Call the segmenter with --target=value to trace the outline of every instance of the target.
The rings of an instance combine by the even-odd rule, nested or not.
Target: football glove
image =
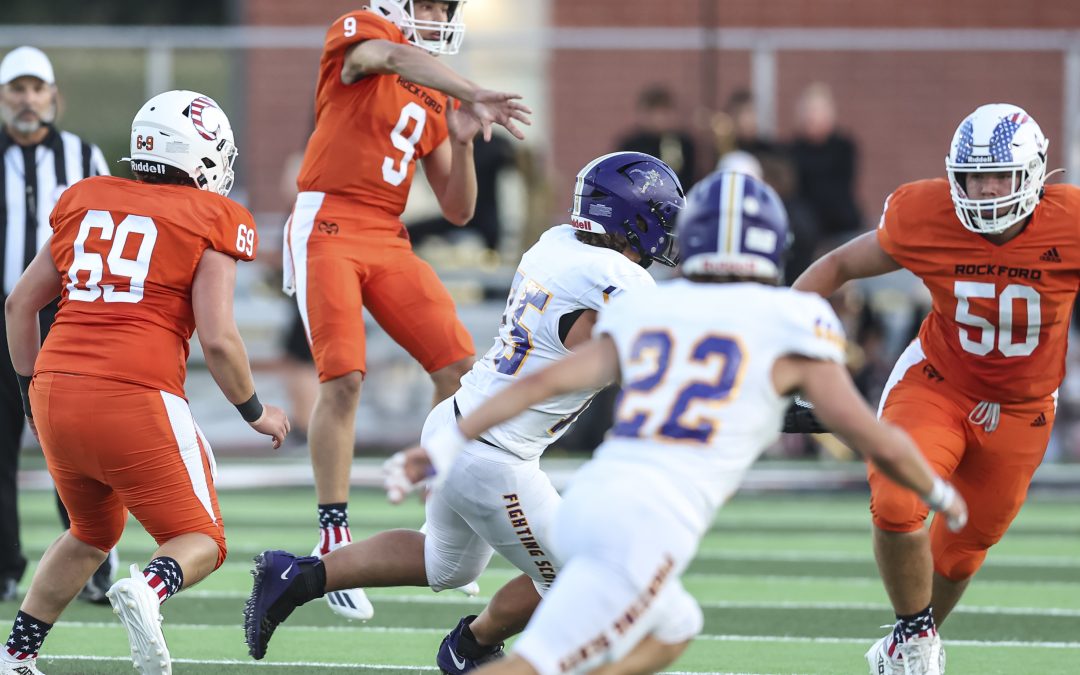
[[[829,433],[828,429],[824,427],[814,414],[814,408],[811,403],[796,396],[786,412],[782,429],[782,433]]]

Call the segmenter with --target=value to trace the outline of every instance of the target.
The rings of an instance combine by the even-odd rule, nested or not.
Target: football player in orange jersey
[[[456,316],[453,300],[431,268],[414,254],[401,218],[418,158],[447,221],[463,226],[472,217],[477,191],[472,142],[478,132],[489,139],[492,124],[502,125],[518,138],[524,137],[516,123],[529,124],[528,111],[516,95],[485,90],[443,65],[434,55],[456,53],[463,36],[463,3],[428,0],[369,0],[368,7],[337,18],[327,32],[316,92],[316,126],[307,146],[297,182],[299,193],[285,230],[285,291],[296,296],[321,383],[308,432],[316,489],[321,536],[313,554],[322,555],[351,542],[347,514],[350,470],[355,438],[355,417],[365,372],[365,310],[428,371],[435,385],[434,403],[450,397],[475,358],[473,341]],[[326,594],[332,610],[347,618],[365,620],[374,612],[361,589]]]
[[[960,533],[950,532],[938,518],[926,530],[927,509],[886,482],[875,467],[869,467],[875,557],[898,620],[893,631],[867,652],[871,674],[941,673],[945,667],[937,629],[955,606],[992,545],[999,541],[1022,506],[1031,477],[1044,456],[1055,414],[1056,391],[1064,375],[1068,325],[1080,278],[1080,237],[1075,223],[1080,215],[1080,189],[1065,185],[1045,185],[1048,142],[1036,122],[1016,105],[992,104],[979,107],[958,126],[946,161],[947,179],[924,180],[901,186],[887,198],[877,232],[865,233],[814,263],[792,287],[829,296],[848,280],[878,275],[904,268],[919,276],[931,292],[933,305],[916,338],[901,356],[886,385],[879,409],[880,416],[909,432],[936,471],[953,482],[971,508],[970,522]]]
[[[215,467],[211,449],[192,416],[183,391],[190,338],[197,327],[208,369],[223,392],[255,430],[271,437],[278,448],[290,426],[283,410],[258,402],[244,346],[234,321],[232,306],[237,261],[254,259],[257,240],[252,214],[226,197],[232,185],[235,149],[229,120],[212,99],[192,91],[170,91],[150,99],[133,119],[129,158],[136,180],[101,176],[80,181],[66,190],[49,218],[54,233],[25,272],[5,304],[11,358],[22,385],[25,413],[40,442],[56,487],[71,516],[72,525],[43,555],[0,658],[0,675],[38,673],[35,659],[46,633],[121,536],[129,509],[160,546],[143,570],[132,564],[130,577],[117,581],[106,594],[129,634],[132,658],[139,673],[171,673],[171,662],[160,626],[160,605],[173,594],[200,581],[223,563],[227,549],[214,484]],[[60,308],[48,341],[39,351],[37,311],[60,294]]]

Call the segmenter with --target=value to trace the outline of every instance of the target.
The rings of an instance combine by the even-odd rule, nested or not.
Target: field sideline
[[[866,673],[862,654],[892,618],[872,560],[865,495],[765,495],[738,498],[722,511],[683,582],[705,608],[705,632],[673,667],[673,672],[769,675],[829,675]],[[250,557],[266,548],[283,548],[306,554],[314,543],[314,498],[311,489],[228,490],[220,494],[230,547],[229,561],[204,583],[170,600],[164,608],[165,630],[178,674],[274,672],[393,673],[434,670],[434,655],[441,638],[460,616],[478,611],[483,602],[452,593],[434,594],[421,588],[370,591],[377,617],[366,625],[341,622],[320,601],[300,609],[277,633],[266,660],[258,664],[247,657],[240,626],[242,607],[250,587]],[[1006,539],[996,548],[945,631],[949,673],[1065,675],[1076,671],[1080,648],[1080,500],[1032,498]],[[124,633],[109,609],[80,603],[73,605],[50,635],[38,665],[46,673],[92,675],[132,672]],[[377,491],[357,490],[349,510],[355,539],[387,528],[420,526],[423,508],[417,503],[392,508]],[[28,490],[19,495],[27,556],[36,559],[60,530],[50,491]],[[122,564],[145,563],[154,543],[133,522],[120,545]],[[515,572],[498,557],[479,581],[485,598]],[[5,631],[17,603],[0,603]]]

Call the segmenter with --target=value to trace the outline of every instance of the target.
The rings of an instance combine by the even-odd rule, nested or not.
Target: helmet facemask
[[[369,8],[397,25],[411,44],[422,48],[434,55],[453,55],[460,51],[465,31],[463,16],[465,0],[455,0],[447,2],[448,6],[447,21],[420,20],[416,18],[414,0],[370,0]],[[427,40],[421,35],[426,33],[436,33],[435,37]]]

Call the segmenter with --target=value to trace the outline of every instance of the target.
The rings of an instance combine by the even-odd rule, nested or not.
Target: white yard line
[[[880,603],[768,601],[698,601],[702,607],[716,609],[800,609],[823,610],[890,610],[890,606]],[[367,594],[370,599],[379,603],[430,604],[461,604],[484,605],[491,597],[483,596],[473,598],[454,593],[393,595],[379,593],[368,589]],[[953,611],[958,614],[988,614],[1030,616],[1080,617],[1080,609],[1064,608],[985,606],[960,606]],[[233,599],[246,598],[250,595],[244,591],[213,591],[197,589],[183,592],[182,597],[213,599]]]
[[[806,637],[750,635],[701,634],[694,638],[700,640],[734,642],[767,642],[813,644],[864,644],[873,638],[857,637],[845,638],[823,637]],[[446,634],[446,629],[404,627],[388,627],[359,625],[353,626],[327,626],[289,625],[286,630],[297,632],[342,632],[420,634]],[[964,646],[1021,648],[1032,647],[1062,649],[1080,649],[1080,642],[992,641],[964,640],[945,640],[946,645]],[[106,622],[93,622],[59,621],[57,627],[86,628],[121,628],[120,623]],[[182,624],[164,623],[165,630],[219,630],[230,626],[202,624]],[[233,627],[239,632],[241,626],[237,625]]]

